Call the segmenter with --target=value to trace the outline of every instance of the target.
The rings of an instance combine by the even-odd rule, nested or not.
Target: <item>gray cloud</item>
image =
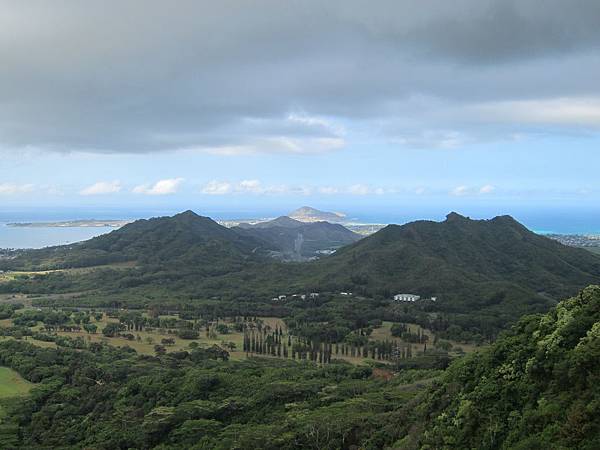
[[[600,97],[597,75],[600,71],[600,3],[596,1],[522,0],[392,1],[368,2],[254,1],[177,1],[78,2],[65,0],[53,2],[3,1],[0,22],[0,148],[17,149],[34,147],[59,151],[142,152],[194,147],[214,151],[244,148],[254,151],[325,151],[341,147],[345,141],[343,125],[367,128],[375,122],[383,123],[381,135],[399,138],[396,142],[421,142],[422,136],[497,135],[528,127],[527,115],[519,110],[512,121],[507,105],[543,105],[545,101],[580,104]],[[596,127],[594,109],[578,124],[576,114],[568,114],[567,126]],[[560,123],[560,114],[552,114],[548,128]],[[534,126],[545,126],[542,113],[535,115]],[[312,120],[292,120],[303,116]]]

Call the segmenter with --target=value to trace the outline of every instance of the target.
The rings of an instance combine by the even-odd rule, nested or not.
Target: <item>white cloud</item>
[[[600,98],[593,97],[589,98],[579,98],[566,97],[562,98],[491,102],[473,107],[473,113],[479,115],[484,119],[497,122],[507,122],[519,124],[548,125],[589,127],[595,128],[600,127]]]
[[[323,186],[318,189],[318,192],[325,195],[333,195],[338,194],[340,193],[340,189],[336,187],[330,186]]]
[[[496,189],[496,187],[490,184],[486,184],[479,188],[475,188],[464,185],[460,185],[451,190],[450,194],[455,196],[478,195],[485,195],[493,193]]]
[[[390,142],[410,148],[417,148],[421,149],[425,148],[440,149],[455,149],[465,145],[472,139],[464,133],[453,130],[428,130],[430,131],[405,133],[392,138]]]
[[[26,184],[4,183],[0,183],[0,195],[12,195],[19,194],[28,193],[33,191],[35,187],[33,184]]]
[[[469,192],[469,188],[466,186],[462,185],[454,188],[451,192],[452,195],[457,196],[463,196],[468,194]]]
[[[232,185],[227,182],[211,181],[201,188],[201,193],[209,195],[223,195],[228,194],[232,192]]]
[[[479,193],[482,194],[489,194],[495,191],[495,186],[488,184],[483,186],[479,189]]]
[[[41,185],[43,186],[39,186],[39,188],[49,195],[56,196],[63,196],[65,193],[63,189],[59,186],[55,185]]]
[[[298,193],[297,189],[305,189],[303,188],[297,188],[284,185],[263,185],[260,180],[252,179],[234,183],[227,181],[222,181],[214,180],[207,183],[201,188],[200,192],[204,194],[211,195],[242,194],[252,194],[256,195],[263,194],[275,194]]]
[[[207,153],[228,156],[249,155],[265,153],[284,153],[307,154],[317,154],[337,150],[345,147],[345,140],[340,137],[329,137],[309,138],[280,136],[257,139],[249,143],[238,145],[231,145],[208,147],[200,149]]]
[[[159,181],[152,185],[147,184],[141,185],[134,187],[133,192],[137,194],[154,195],[164,195],[175,194],[178,190],[181,184],[185,180],[182,178],[174,178],[170,179],[164,179]]]
[[[361,184],[357,184],[350,186],[348,189],[348,193],[352,194],[353,195],[365,195],[369,194],[370,190],[368,186]]]
[[[328,185],[322,186],[300,185],[265,185],[260,180],[254,179],[250,179],[236,182],[212,180],[201,187],[200,192],[209,195],[224,195],[228,194],[237,195],[249,194],[256,195],[279,195],[283,194],[304,196],[316,194],[323,195],[354,195],[358,196],[375,195],[384,195],[398,192],[397,190],[386,187],[375,187],[365,184],[356,184],[348,186],[334,186]]]
[[[245,192],[258,193],[263,193],[264,191],[260,181],[258,180],[243,180],[239,185],[239,189]]]
[[[335,123],[334,121],[330,120],[320,117],[315,116],[311,116],[305,113],[301,114],[296,113],[288,114],[287,120],[292,123],[302,124],[307,126],[317,128],[321,128],[326,131],[337,137],[341,136],[345,134],[345,130],[343,126]]]
[[[354,184],[343,190],[343,192],[352,195],[357,195],[361,196],[370,195],[383,195],[390,192],[394,192],[392,190],[381,187],[373,187],[368,185],[362,184]]]
[[[91,195],[101,195],[117,193],[121,191],[122,187],[120,181],[109,181],[111,182],[104,181],[100,181],[89,186],[80,191],[80,195],[88,196]]]

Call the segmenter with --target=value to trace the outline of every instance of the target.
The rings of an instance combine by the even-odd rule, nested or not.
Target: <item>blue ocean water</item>
[[[5,223],[16,222],[41,222],[86,219],[131,219],[146,218],[176,214],[185,208],[173,208],[136,210],[129,208],[89,208],[44,208],[13,210],[0,210],[0,248],[40,248],[48,246],[66,244],[88,239],[115,230],[109,227],[87,228],[21,227],[8,227]],[[568,207],[503,207],[479,205],[475,207],[467,207],[455,209],[458,213],[476,219],[487,219],[500,215],[509,214],[533,231],[540,233],[575,234],[600,234],[600,208]],[[321,208],[327,210],[342,210],[347,214],[347,218],[355,223],[401,224],[417,220],[443,220],[451,209],[443,205],[437,206],[416,207],[414,205],[406,207],[399,206],[391,207],[378,206],[357,208]],[[221,220],[249,219],[274,217],[288,213],[293,208],[265,206],[254,209],[238,209],[202,210],[192,207],[197,213]]]
[[[49,246],[69,244],[89,239],[95,236],[109,232],[114,229],[110,227],[95,227],[91,228],[77,227],[68,228],[48,227],[10,227],[3,223],[0,223],[0,248],[40,248]]]

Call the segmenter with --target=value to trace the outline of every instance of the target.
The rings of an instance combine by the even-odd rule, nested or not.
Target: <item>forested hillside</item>
[[[403,292],[419,292],[425,295],[449,296],[453,298],[470,297],[470,293],[475,291],[485,293],[482,283],[490,286],[506,284],[506,290],[517,286],[536,294],[548,295],[558,299],[600,278],[600,259],[582,250],[565,246],[532,232],[509,216],[502,216],[489,220],[473,220],[451,212],[443,222],[422,221],[414,222],[401,226],[391,225],[353,245],[345,247],[326,260],[317,264],[327,277],[363,286],[372,291]]]
[[[600,449],[600,322],[600,286],[590,286],[576,296],[562,302],[547,314],[526,317],[488,349],[456,361],[447,371],[421,408],[421,418],[425,423],[419,438],[409,444],[410,438],[399,448],[456,449],[472,448],[483,449]]]
[[[59,448],[112,450],[121,449],[240,449],[333,449],[357,447],[375,450],[391,444],[408,429],[406,406],[416,394],[415,379],[437,376],[438,372],[409,371],[393,380],[373,378],[371,368],[340,364],[321,366],[311,363],[260,359],[241,362],[216,361],[210,353],[201,349],[179,352],[158,358],[137,356],[133,353],[95,344],[87,351],[40,349],[29,344],[8,341],[0,344],[0,364],[10,366],[37,384],[29,399],[5,404],[11,417],[0,421],[0,447],[4,449],[21,448],[42,450]]]

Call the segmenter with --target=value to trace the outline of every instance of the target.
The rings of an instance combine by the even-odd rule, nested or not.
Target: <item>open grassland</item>
[[[46,275],[51,273],[62,272],[72,274],[82,274],[91,272],[96,270],[109,269],[128,269],[136,267],[136,263],[133,261],[122,262],[103,265],[76,268],[60,269],[39,270],[31,271],[8,271],[0,273],[0,283],[12,281],[21,278],[27,278],[39,275]]]
[[[374,329],[369,339],[370,340],[392,341],[403,342],[403,340],[397,337],[392,336],[391,329],[393,322],[384,321],[381,327]],[[407,324],[409,331],[416,333],[420,332],[428,336],[427,348],[430,349],[434,347],[434,335],[430,330],[423,328],[417,324],[409,323]],[[472,344],[468,344],[450,340],[446,341],[451,344],[453,349],[462,349],[463,352],[469,353],[481,348],[483,347]],[[414,343],[412,345],[414,351],[422,352],[426,344]]]
[[[110,323],[118,323],[118,319],[109,317],[105,312],[100,320],[91,319],[91,323],[97,326],[97,333],[89,333],[83,330],[79,331],[57,331],[57,335],[73,338],[80,338],[89,343],[104,343],[117,347],[129,347],[142,354],[155,355],[155,345],[163,345],[163,340],[174,340],[173,344],[164,345],[167,352],[189,350],[192,342],[206,348],[217,345],[227,350],[232,360],[240,360],[249,356],[272,357],[269,355],[246,354],[243,350],[244,332],[236,331],[233,322],[224,320],[210,324],[208,330],[204,327],[199,330],[199,337],[195,339],[183,339],[176,336],[177,329],[156,328],[133,331],[126,331],[121,334],[132,334],[133,340],[122,336],[108,337],[102,334],[102,330]],[[393,322],[382,322],[382,327],[375,328],[369,337],[369,341],[391,341],[399,344],[406,343],[399,337],[392,336],[391,329]],[[332,355],[332,359],[344,360],[353,364],[362,364],[368,362],[383,362],[368,356],[344,354],[340,353]],[[287,328],[283,319],[274,317],[262,317],[258,319],[272,330],[278,328],[283,330],[284,334],[283,341],[287,343]],[[416,324],[407,324],[411,332],[415,333],[419,332],[428,336],[427,349],[432,349],[434,337],[432,333]],[[31,337],[22,337],[26,341],[38,346],[48,348],[56,348],[56,343],[36,340]],[[478,346],[450,342],[455,350],[459,348],[466,352],[477,350]],[[411,343],[411,347],[414,354],[421,353],[425,350],[425,344],[417,343]],[[218,333],[217,324],[227,324],[229,332],[225,333]],[[12,319],[2,319],[0,323],[0,327],[9,327],[13,325]],[[39,323],[31,329],[45,333],[43,324]],[[177,315],[163,315],[160,319],[178,319]],[[30,305],[24,309],[33,309]],[[13,339],[9,337],[4,338],[0,339]]]
[[[110,318],[105,314],[101,320],[92,322],[98,326],[98,333],[90,334],[84,331],[76,332],[58,332],[59,335],[73,337],[81,337],[90,342],[104,342],[110,345],[121,347],[128,346],[143,354],[153,355],[155,353],[154,346],[160,344],[162,340],[171,338],[175,340],[175,344],[166,346],[167,352],[179,351],[189,349],[190,343],[195,342],[204,347],[216,345],[226,348],[229,352],[232,359],[242,359],[247,356],[243,350],[243,333],[234,331],[231,327],[228,334],[218,334],[213,324],[208,333],[201,331],[199,338],[191,340],[180,339],[174,334],[174,330],[170,333],[165,329],[158,329],[138,331],[131,331],[136,338],[132,340],[121,337],[106,337],[100,332],[109,322],[118,322],[117,319]],[[282,328],[286,326],[281,318],[266,317],[261,319],[263,323],[269,325],[273,330],[276,326]],[[175,318],[178,316],[160,316],[164,318]],[[231,323],[226,321],[219,322],[231,325]]]
[[[34,385],[21,377],[18,373],[7,367],[0,367],[0,427],[7,413],[3,403],[8,402],[12,399],[27,395]]]
[[[243,350],[243,333],[234,331],[231,326],[228,334],[220,334],[216,332],[216,328],[213,324],[208,331],[201,330],[199,338],[191,340],[181,339],[177,337],[174,330],[157,328],[150,331],[130,331],[136,337],[132,340],[122,337],[107,337],[102,334],[102,329],[112,322],[118,323],[118,319],[110,318],[105,313],[100,321],[91,320],[98,328],[97,333],[88,333],[84,330],[73,332],[60,331],[55,334],[73,338],[80,337],[89,342],[101,342],[118,347],[131,347],[139,353],[150,355],[155,355],[154,345],[161,344],[163,339],[175,339],[175,344],[166,346],[167,353],[189,349],[190,343],[195,342],[204,347],[209,347],[213,345],[218,345],[227,349],[232,359],[242,359],[247,356]],[[267,317],[260,319],[272,328],[278,327],[285,328],[283,320],[279,318]],[[56,348],[56,343],[36,340],[30,337],[26,337],[22,339],[37,346]],[[12,319],[2,319],[0,323],[0,328],[13,326]],[[44,326],[38,323],[32,330],[44,332]],[[175,318],[178,316],[160,316],[164,318]],[[0,336],[0,340],[14,338]],[[231,325],[231,323],[226,321],[219,322]]]
[[[33,384],[24,379],[16,372],[6,367],[0,367],[0,399],[18,396],[27,394],[33,386]]]
[[[28,271],[14,271],[4,272],[0,274],[0,283],[5,282],[9,282],[21,278],[27,278],[31,276],[40,275],[44,275],[52,272],[56,272],[56,270],[46,270],[42,271],[34,271],[36,272]]]
[[[57,348],[57,347],[56,343],[52,342],[40,341],[26,336],[21,339],[22,341],[30,343],[39,347],[46,348]],[[11,340],[16,338],[9,336],[0,336],[0,342],[4,341],[5,340]]]

